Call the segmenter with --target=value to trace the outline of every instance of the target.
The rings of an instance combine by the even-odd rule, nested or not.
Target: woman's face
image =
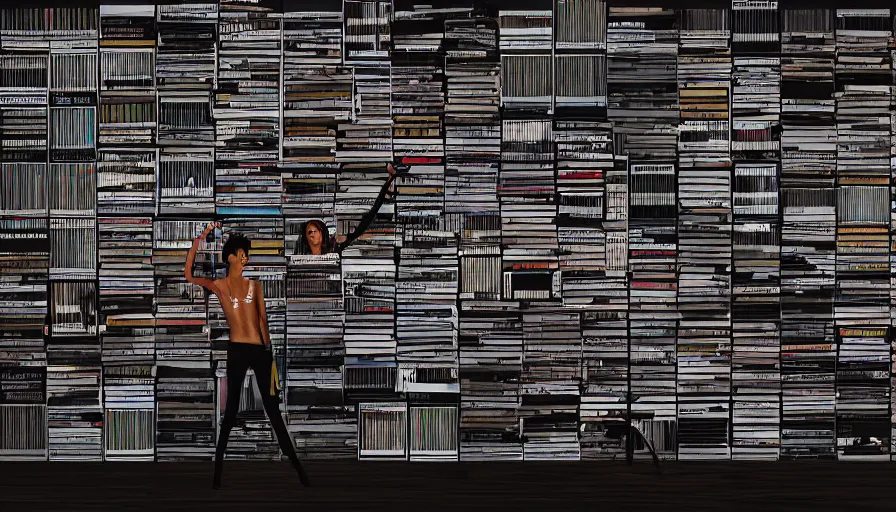
[[[235,253],[230,255],[227,262],[231,265],[238,265],[241,267],[245,267],[249,261],[248,256],[243,249],[238,249]]]
[[[323,239],[323,235],[317,225],[312,223],[306,226],[305,231],[305,235],[308,245],[312,248],[319,248],[322,244]]]

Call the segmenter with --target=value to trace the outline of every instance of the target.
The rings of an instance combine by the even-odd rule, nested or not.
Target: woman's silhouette
[[[222,257],[228,267],[226,278],[212,280],[192,276],[192,269],[198,245],[217,225],[210,223],[202,234],[194,240],[185,265],[185,277],[188,282],[202,286],[218,296],[231,334],[227,348],[227,398],[216,449],[213,487],[220,488],[223,458],[231,429],[235,424],[240,402],[241,390],[248,368],[252,367],[258,388],[261,392],[263,405],[284,454],[288,456],[304,485],[308,486],[308,479],[299,461],[293,444],[280,413],[277,397],[270,393],[273,357],[269,349],[271,342],[262,288],[259,282],[243,277],[242,273],[249,260],[250,240],[239,233],[232,233],[222,248]]]

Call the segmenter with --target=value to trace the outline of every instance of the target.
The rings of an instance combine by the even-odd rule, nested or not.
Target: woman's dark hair
[[[331,248],[331,241],[328,229],[325,223],[320,220],[315,219],[307,222],[303,225],[300,239],[301,243],[302,254],[311,254],[311,250],[306,237],[307,230],[309,226],[315,226],[320,231],[322,239],[321,254],[326,254],[330,252]]]
[[[222,258],[225,264],[227,264],[230,255],[235,254],[239,249],[243,249],[246,255],[249,255],[251,244],[250,240],[242,234],[237,232],[233,232],[229,236],[226,242],[224,243],[222,251]]]

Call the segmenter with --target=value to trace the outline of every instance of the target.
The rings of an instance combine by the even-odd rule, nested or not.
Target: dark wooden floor
[[[313,487],[304,489],[287,463],[226,462],[223,489],[211,490],[212,463],[0,463],[0,511],[39,510],[241,510],[247,512],[277,510],[395,510],[395,506],[441,510],[548,510],[554,512],[578,510],[600,510],[703,511],[707,510],[806,511],[833,510],[859,512],[896,511],[896,463],[779,462],[775,463],[664,463],[661,475],[648,464],[588,463],[440,463],[306,462]]]

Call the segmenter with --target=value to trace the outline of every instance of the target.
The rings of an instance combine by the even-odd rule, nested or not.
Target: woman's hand
[[[209,222],[199,238],[205,238],[210,232],[216,228],[218,228],[221,226],[220,222],[212,223],[214,222]]]
[[[395,182],[394,180],[389,183],[384,199],[389,200],[393,199],[395,194]],[[390,176],[390,179],[396,177],[397,173],[395,168],[392,163],[387,163],[387,169]]]
[[[390,176],[398,176],[406,174],[409,169],[409,166],[399,164],[397,168],[391,163],[387,163],[387,169]]]

